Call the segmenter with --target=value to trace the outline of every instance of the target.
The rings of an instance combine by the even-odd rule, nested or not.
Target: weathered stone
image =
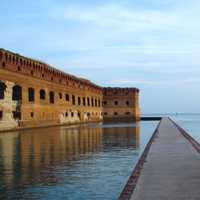
[[[0,101],[0,109],[3,113],[3,117],[0,120],[0,131],[10,129],[57,125],[70,124],[95,121],[102,121],[106,116],[102,114],[107,111],[111,118],[118,119],[123,118],[132,120],[139,120],[139,114],[140,116],[138,101],[139,90],[135,88],[104,88],[96,85],[90,81],[67,74],[56,69],[42,62],[27,58],[11,52],[1,49],[0,50],[0,80],[6,84],[5,98]],[[120,101],[119,105],[111,106],[105,106],[104,111],[102,105],[103,99],[109,99],[109,104],[114,104],[116,100]],[[13,99],[13,86],[19,86],[21,90]],[[113,91],[111,96],[107,95],[105,91]],[[117,117],[113,114],[119,111],[119,116]],[[14,112],[15,119],[12,117]]]

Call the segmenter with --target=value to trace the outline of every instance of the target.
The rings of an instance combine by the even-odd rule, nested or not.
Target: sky
[[[41,60],[66,72],[89,79],[98,85],[118,87],[138,87],[140,90],[140,105],[142,113],[169,113],[173,112],[196,113],[200,113],[200,17],[200,0],[194,0],[85,0],[36,0],[32,1],[22,0],[1,0],[0,25],[0,47],[12,51],[19,53],[25,56]]]

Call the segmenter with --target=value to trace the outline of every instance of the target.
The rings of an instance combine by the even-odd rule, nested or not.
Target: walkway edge
[[[160,124],[162,119],[161,119],[156,128],[154,132],[146,146],[135,167],[125,186],[120,195],[118,199],[119,200],[130,200],[131,197],[134,191],[138,180],[145,161],[151,146],[154,140],[158,133],[158,128],[159,130]]]
[[[200,152],[200,143],[197,142],[187,131],[180,126],[173,120],[170,118],[169,118],[172,123],[176,126],[181,133],[192,145],[196,150],[199,154]]]

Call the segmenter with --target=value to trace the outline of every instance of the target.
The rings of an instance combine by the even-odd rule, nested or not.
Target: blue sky
[[[200,11],[200,0],[190,0],[186,1],[182,0],[111,0],[75,0],[71,1],[67,0],[37,0],[33,1],[21,0],[1,0],[0,24],[1,28],[0,35],[0,47],[31,57],[44,61],[66,72],[87,78],[100,85],[106,86],[137,87],[141,90],[141,108],[143,113],[190,112],[200,112],[200,95],[199,91],[200,79]]]

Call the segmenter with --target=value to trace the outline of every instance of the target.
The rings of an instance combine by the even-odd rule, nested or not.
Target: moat
[[[117,199],[126,183],[136,163],[144,148],[155,129],[158,122],[139,122],[141,123],[101,124],[93,124],[65,127],[57,127],[27,130],[15,132],[9,132],[0,134],[0,199],[70,199],[74,200],[83,199]]]

